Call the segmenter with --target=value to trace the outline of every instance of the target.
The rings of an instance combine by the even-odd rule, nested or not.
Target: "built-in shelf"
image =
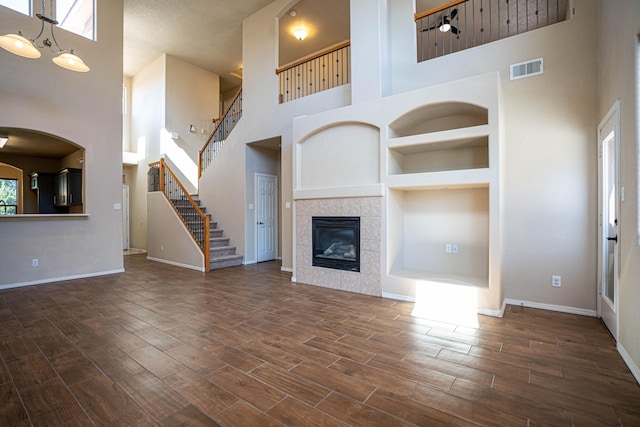
[[[467,188],[488,187],[490,180],[490,169],[472,169],[461,171],[444,171],[397,175],[387,177],[387,186],[391,189],[409,190],[440,189],[454,189]]]
[[[488,109],[473,104],[460,102],[443,102],[426,105],[416,109],[402,116],[389,125],[389,137],[392,138],[445,131],[449,130],[465,128],[488,124]]]

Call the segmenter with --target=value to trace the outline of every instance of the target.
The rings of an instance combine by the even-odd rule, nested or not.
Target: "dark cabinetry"
[[[60,207],[66,207],[80,205],[82,204],[82,170],[67,168],[56,173],[54,177],[54,205]]]
[[[37,197],[38,213],[45,214],[68,213],[69,207],[82,205],[82,169],[67,168],[54,173],[45,173],[35,172],[30,175],[30,187],[32,191],[36,192]]]

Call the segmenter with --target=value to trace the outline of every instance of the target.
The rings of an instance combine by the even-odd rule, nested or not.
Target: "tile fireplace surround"
[[[382,234],[381,227],[382,197],[361,197],[353,198],[302,199],[296,201],[296,262],[294,276],[296,282],[376,296],[381,296],[381,252]],[[312,266],[312,220],[313,216],[357,216],[361,218],[360,223],[360,257],[361,261],[360,272],[353,272]]]

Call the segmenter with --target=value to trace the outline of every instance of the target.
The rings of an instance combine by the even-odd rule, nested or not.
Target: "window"
[[[30,10],[31,0],[0,0],[0,5],[4,6],[26,15],[30,15]]]
[[[59,23],[58,26],[64,29],[92,40],[95,40],[94,27],[94,16],[95,4],[94,0],[56,0],[56,19]]]
[[[18,179],[6,179],[0,178],[0,215],[17,215],[18,183]]]

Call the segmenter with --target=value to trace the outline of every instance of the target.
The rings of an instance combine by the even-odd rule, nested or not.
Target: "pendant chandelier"
[[[61,48],[56,39],[54,33],[54,27],[58,24],[57,20],[53,18],[55,0],[50,0],[50,11],[49,16],[45,15],[45,0],[42,0],[42,12],[35,16],[41,20],[41,30],[35,38],[31,39],[25,38],[20,30],[17,34],[7,34],[0,37],[0,47],[10,52],[23,57],[30,58],[39,58],[41,54],[38,48],[42,49],[46,47],[50,49],[57,56],[51,59],[56,65],[69,70],[79,72],[88,72],[89,68],[82,59],[75,55],[73,49],[67,50]],[[45,23],[49,24],[50,30],[50,38],[45,36],[40,42],[39,40],[45,31]]]

